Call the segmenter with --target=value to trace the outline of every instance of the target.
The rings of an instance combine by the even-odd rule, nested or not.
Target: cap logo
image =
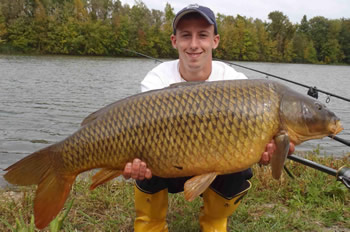
[[[191,4],[187,6],[186,9],[194,9],[199,8],[199,5],[197,4]]]

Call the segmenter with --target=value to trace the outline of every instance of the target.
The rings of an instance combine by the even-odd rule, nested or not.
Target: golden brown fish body
[[[35,200],[36,227],[43,228],[48,224],[63,206],[72,184],[79,173],[95,168],[103,169],[93,177],[93,188],[119,175],[128,161],[138,158],[146,162],[154,175],[164,177],[196,176],[185,184],[185,197],[191,200],[198,195],[215,179],[216,175],[241,171],[259,161],[267,143],[278,136],[278,152],[283,153],[271,162],[281,170],[290,141],[297,144],[303,141],[338,133],[342,128],[338,119],[335,115],[313,99],[303,96],[276,82],[265,80],[236,80],[226,81],[179,84],[164,89],[138,94],[116,102],[92,114],[84,120],[80,129],[62,142],[52,145],[27,157],[8,168],[5,177],[10,183],[22,185],[38,184],[37,196]],[[274,177],[279,178],[280,170],[274,173]],[[47,207],[51,202],[53,207]]]
[[[213,171],[221,173],[231,173],[246,169],[259,160],[265,146],[269,142],[279,129],[280,125],[279,114],[279,106],[280,98],[274,86],[261,84],[259,85],[246,81],[244,82],[228,82],[206,83],[195,85],[172,87],[159,91],[154,91],[134,96],[118,102],[94,114],[88,118],[81,129],[63,142],[63,159],[65,168],[70,171],[79,172],[98,167],[105,167],[122,170],[127,162],[137,157],[146,162],[151,169],[154,175],[165,177],[174,177],[196,175]]]

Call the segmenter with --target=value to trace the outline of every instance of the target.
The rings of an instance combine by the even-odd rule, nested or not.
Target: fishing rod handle
[[[317,163],[313,161],[297,156],[292,154],[287,156],[288,158],[294,161],[305,165],[321,171],[331,175],[333,176],[337,176],[338,171],[334,169],[328,167]]]
[[[337,180],[340,180],[349,190],[350,188],[350,168],[344,166],[340,168],[337,173]]]
[[[350,168],[344,166],[337,170],[333,169],[328,167],[309,160],[303,158],[295,155],[289,155],[288,158],[292,160],[300,163],[313,168],[321,171],[336,177],[336,179],[340,181],[349,189],[350,189]]]

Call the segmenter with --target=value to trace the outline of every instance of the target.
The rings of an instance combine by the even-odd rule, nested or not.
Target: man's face
[[[202,17],[197,18],[187,19],[181,19],[177,25],[176,31],[176,35],[172,35],[171,38],[173,47],[177,49],[179,54],[180,64],[188,71],[201,71],[207,67],[211,68],[212,54],[212,50],[218,46],[220,37],[214,34],[214,26],[208,23],[207,20]]]

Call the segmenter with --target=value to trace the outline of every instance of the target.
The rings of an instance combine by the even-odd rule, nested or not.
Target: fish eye
[[[315,105],[318,110],[322,110],[323,107],[320,103],[316,102],[315,101]]]

